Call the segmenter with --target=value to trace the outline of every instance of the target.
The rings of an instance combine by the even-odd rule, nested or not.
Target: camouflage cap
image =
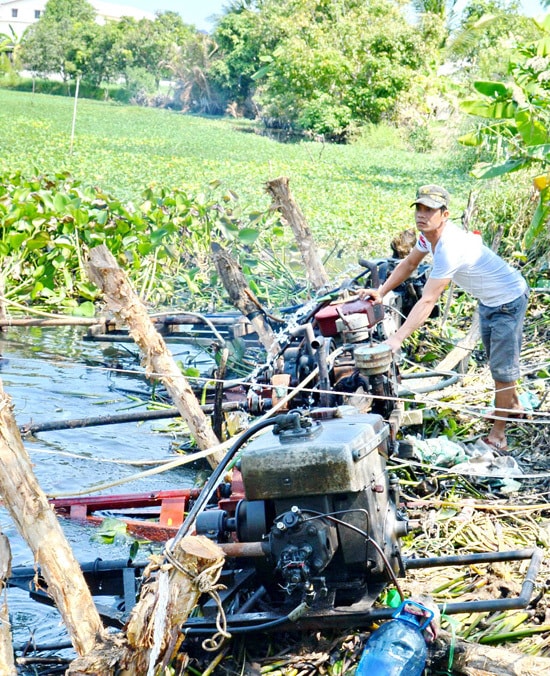
[[[430,208],[436,209],[449,206],[450,196],[447,190],[440,186],[436,185],[426,185],[418,188],[415,201],[410,206],[418,204],[422,204]]]

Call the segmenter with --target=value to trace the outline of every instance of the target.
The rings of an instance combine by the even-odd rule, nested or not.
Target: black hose
[[[419,394],[423,394],[443,389],[452,385],[458,382],[460,376],[455,372],[451,372],[452,374],[447,373],[448,377],[432,385],[428,385],[416,388],[413,391],[406,388],[398,388],[398,396]],[[428,371],[421,374],[411,374],[409,378],[404,377],[409,374],[401,375],[402,380],[409,379],[432,377],[443,374],[432,371]]]
[[[233,627],[227,626],[227,631],[231,634],[237,634],[259,632],[265,631],[271,629],[288,622],[294,623],[303,616],[308,609],[307,603],[303,602],[289,613],[273,620],[262,623],[258,623],[247,625],[238,625]],[[184,625],[181,631],[187,635],[212,633],[212,627],[208,626],[200,627],[192,627],[186,628]]]

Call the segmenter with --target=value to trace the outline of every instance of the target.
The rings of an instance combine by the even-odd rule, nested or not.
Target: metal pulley
[[[354,349],[354,358],[356,367],[363,375],[368,376],[377,375],[385,373],[389,370],[393,357],[390,346],[382,343],[371,346],[363,345]]]

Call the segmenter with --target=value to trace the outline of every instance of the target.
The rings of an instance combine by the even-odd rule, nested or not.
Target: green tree
[[[476,78],[497,79],[506,77],[509,58],[518,45],[537,39],[540,35],[540,30],[532,20],[522,15],[520,3],[516,0],[470,0],[463,10],[459,28],[452,35],[447,44],[447,57],[458,65],[461,78],[466,81]]]
[[[176,84],[176,104],[187,112],[196,112],[210,114],[221,114],[225,111],[226,103],[226,98],[216,86],[214,79],[208,75],[211,66],[213,57],[216,53],[218,48],[214,40],[207,34],[200,32],[190,31],[185,40],[181,41],[176,45],[174,53],[168,65],[172,79]]]
[[[157,17],[155,22],[145,18],[138,21],[129,17],[123,17],[118,26],[119,41],[116,45],[116,51],[119,70],[127,77],[131,69],[140,69],[153,77],[157,87],[162,78],[169,74],[168,66],[174,49],[175,42],[165,20],[161,20]]]
[[[209,68],[208,77],[225,98],[247,114],[260,115],[271,124],[296,126],[335,138],[344,138],[357,122],[377,121],[390,113],[400,92],[407,88],[416,70],[423,66],[426,48],[418,32],[407,24],[399,7],[391,0],[375,0],[369,3],[358,0],[236,0],[219,22],[213,34],[218,50]]]
[[[59,73],[65,81],[74,74],[82,72],[91,37],[96,32],[95,19],[96,13],[92,5],[85,0],[48,0],[42,17],[25,31],[22,41],[22,60],[26,68],[38,74]]]
[[[543,37],[537,41],[521,45],[512,56],[509,65],[509,77],[506,82],[492,81],[477,81],[473,83],[478,97],[461,102],[461,109],[479,120],[475,129],[459,139],[465,145],[481,147],[491,159],[476,166],[473,173],[479,178],[495,178],[511,172],[527,169],[541,174],[535,178],[535,185],[540,191],[540,201],[524,240],[524,246],[530,247],[543,230],[550,216],[550,14],[538,26]]]
[[[256,107],[252,101],[252,97],[256,88],[255,76],[265,63],[262,59],[274,49],[277,44],[278,27],[275,21],[268,22],[255,8],[252,2],[234,3],[228,12],[218,22],[212,37],[217,47],[208,69],[208,79],[221,94],[227,102],[231,102],[245,114],[253,116],[256,112]],[[267,30],[271,22],[271,31]]]

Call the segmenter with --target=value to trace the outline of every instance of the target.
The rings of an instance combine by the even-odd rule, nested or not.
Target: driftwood
[[[279,210],[282,216],[292,229],[304,263],[305,270],[312,287],[317,290],[327,286],[330,281],[315,245],[311,231],[302,212],[294,199],[289,187],[289,178],[281,177],[267,182],[266,186],[267,192],[271,195],[274,208]]]
[[[446,669],[448,662],[449,646],[454,642],[454,657],[452,667],[452,673],[458,676],[541,676],[545,674],[550,674],[550,658],[533,656],[503,648],[472,643],[458,639],[454,639],[446,632],[441,632],[440,636],[430,649],[430,665],[437,668]]]
[[[72,550],[45,495],[40,488],[34,475],[30,459],[23,445],[13,414],[11,401],[0,386],[0,495],[19,531],[30,547],[48,587],[48,591],[61,614],[77,653],[83,654],[91,650],[102,637],[103,627],[78,563],[74,557]]]
[[[209,418],[203,412],[187,380],[175,362],[162,337],[155,328],[148,315],[146,309],[129,282],[125,273],[119,266],[105,245],[101,245],[91,250],[87,266],[90,279],[102,290],[110,310],[114,313],[115,317],[128,326],[130,334],[141,351],[147,376],[161,381],[166,387],[182,417],[186,422],[200,450],[214,449],[207,458],[211,466],[215,468],[222,458],[223,453],[213,448],[220,443],[212,429]]]
[[[0,606],[0,676],[16,676],[16,670],[13,658],[13,653],[11,633],[11,626],[10,622],[7,601],[5,597]],[[3,594],[6,582],[11,574],[11,551],[8,539],[6,535],[0,532],[0,594]]]
[[[181,628],[196,605],[202,592],[216,594],[217,583],[224,561],[223,551],[214,543],[204,536],[190,536],[178,541],[170,555],[165,554],[152,562],[144,573],[145,577],[154,573],[153,580],[144,586],[138,604],[134,607],[124,632],[110,637],[108,644],[74,661],[67,672],[67,676],[83,676],[87,674],[100,674],[104,676],[151,676],[158,673],[166,673],[165,669],[176,655],[183,639]],[[213,641],[212,648],[216,650],[227,635],[222,631]]]
[[[238,263],[218,244],[214,243],[212,247],[213,259],[217,270],[233,305],[247,318],[258,335],[260,341],[269,354],[276,349],[277,345],[275,334],[267,322],[261,304],[249,287]]]

